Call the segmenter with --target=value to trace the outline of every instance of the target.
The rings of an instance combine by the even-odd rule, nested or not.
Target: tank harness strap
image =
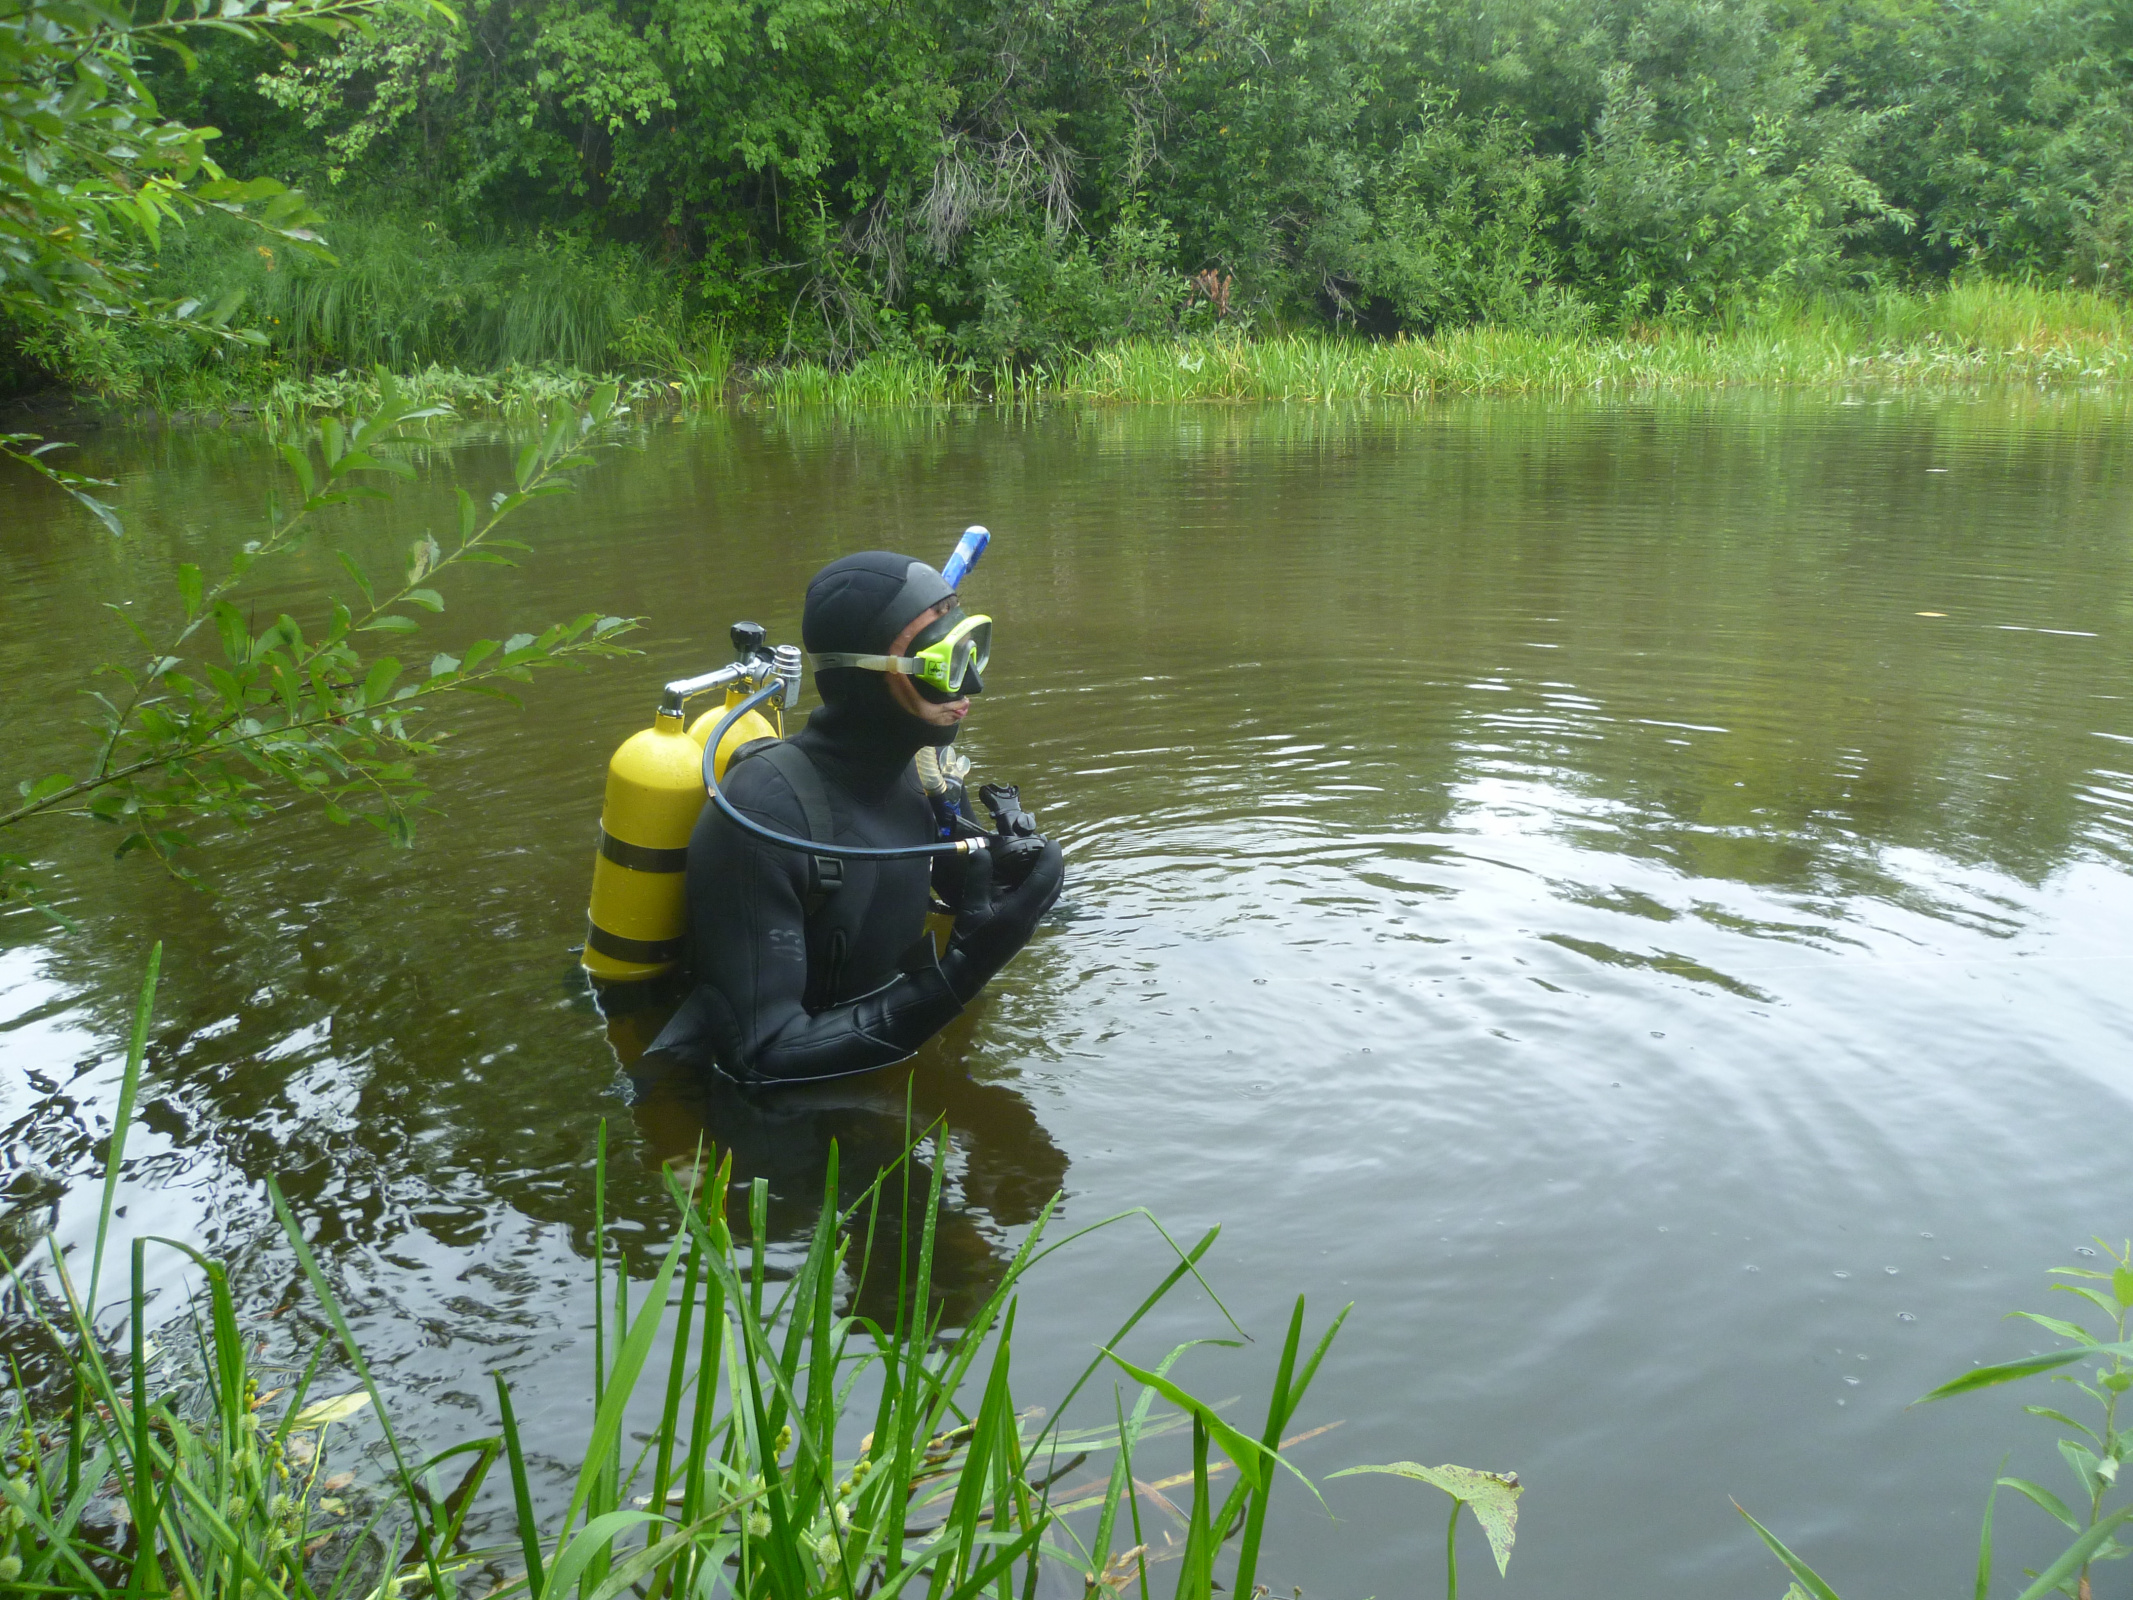
[[[754,755],[768,763],[786,778],[801,806],[808,838],[826,841],[834,838],[834,828],[827,789],[819,772],[803,751],[787,741],[761,740],[734,753],[733,761]],[[811,920],[844,884],[844,862],[834,857],[810,856],[809,888],[804,908]]]

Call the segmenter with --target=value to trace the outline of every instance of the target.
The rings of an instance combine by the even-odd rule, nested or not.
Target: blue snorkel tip
[[[941,576],[951,588],[956,588],[976,565],[988,546],[991,536],[988,530],[980,525],[972,525],[963,533],[951,555],[941,569]]]

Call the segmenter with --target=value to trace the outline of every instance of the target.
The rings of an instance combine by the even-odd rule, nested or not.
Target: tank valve
[[[803,653],[798,646],[786,644],[775,647],[773,654],[776,675],[783,681],[784,690],[780,704],[789,711],[797,706],[801,690]]]

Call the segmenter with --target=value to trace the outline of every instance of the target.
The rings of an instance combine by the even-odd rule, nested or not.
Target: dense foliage
[[[1027,369],[1099,340],[1235,320],[1420,332],[1481,321],[1571,332],[1863,284],[1934,282],[1964,268],[2113,287],[2133,246],[2133,10],[2092,0],[1621,0],[848,0],[452,0],[281,52],[244,37],[208,40],[194,64],[149,57],[164,113],[221,128],[224,166],[301,185],[327,213],[339,268],[199,227],[165,247],[161,272],[212,293],[248,290],[246,317],[290,364],[555,359],[622,365],[736,340],[744,354],[842,360],[882,347]]]

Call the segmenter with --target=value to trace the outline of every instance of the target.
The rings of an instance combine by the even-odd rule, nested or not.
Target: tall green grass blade
[[[581,1578],[589,1576],[589,1570],[597,1557],[609,1551],[617,1537],[632,1527],[665,1520],[651,1512],[620,1508],[592,1517],[568,1539],[548,1569],[545,1590],[557,1600],[564,1600]]]
[[[608,1480],[613,1468],[627,1405],[666,1310],[671,1279],[687,1240],[687,1234],[677,1234],[656,1272],[644,1304],[631,1324],[616,1331],[621,1334],[612,1371],[597,1411],[584,1462],[560,1531],[566,1536],[579,1515]],[[551,1585],[560,1581],[551,1574]]]
[[[531,1600],[541,1600],[545,1586],[545,1571],[522,1444],[508,1385],[500,1372],[493,1375],[498,1396],[501,1424],[513,1494],[513,1501],[526,1568],[528,1590]]]
[[[1268,1421],[1260,1442],[1269,1451],[1278,1451],[1283,1434],[1296,1408],[1296,1401],[1291,1399],[1291,1385],[1295,1375],[1295,1362],[1300,1343],[1306,1297],[1299,1295],[1293,1309],[1268,1406]],[[1233,1591],[1247,1597],[1253,1595],[1257,1563],[1270,1494],[1265,1492],[1253,1495],[1247,1510]]]
[[[122,1160],[140,1082],[163,950],[160,940],[151,949],[138,1000],[107,1153],[86,1307],[86,1315],[93,1325],[104,1257],[121,1172]]]
[[[668,1509],[673,1452],[679,1437],[679,1421],[682,1402],[687,1389],[687,1363],[694,1310],[702,1275],[702,1240],[684,1226],[683,1232],[689,1243],[681,1301],[673,1342],[673,1349],[657,1435],[658,1451],[653,1474],[651,1504],[664,1515]]]
[[[1993,1525],[1997,1491],[2000,1485],[1997,1481],[1988,1492],[1987,1502],[1981,1524],[1973,1600],[1987,1600],[1994,1561],[1993,1554]]]
[[[1736,1502],[1736,1510],[1755,1530],[1769,1548],[1781,1561],[1813,1600],[1840,1600],[1833,1589],[1810,1567]]]
[[[275,1179],[270,1174],[266,1183],[272,1206],[302,1270],[333,1327],[342,1348],[370,1396],[380,1427],[397,1470],[400,1489],[415,1527],[423,1531],[427,1525],[416,1484],[370,1367],[335,1297]],[[437,1562],[435,1540],[427,1542],[424,1563],[433,1596],[447,1593]]]
[[[1119,1367],[1201,1422],[1244,1479],[1255,1491],[1264,1492],[1269,1480],[1268,1458],[1275,1455],[1222,1419],[1211,1407],[1162,1374],[1144,1369],[1107,1350],[1105,1354]],[[1201,1343],[1228,1343],[1224,1341],[1197,1341]]]

